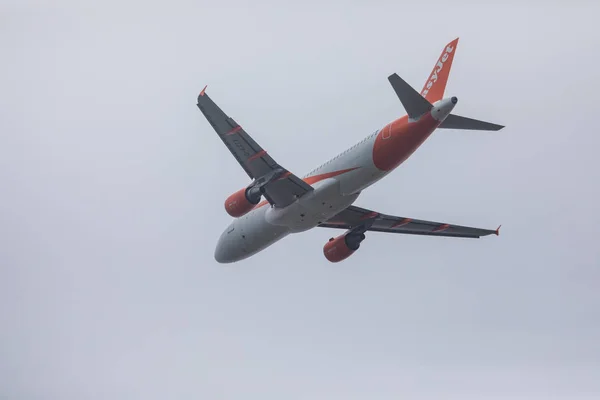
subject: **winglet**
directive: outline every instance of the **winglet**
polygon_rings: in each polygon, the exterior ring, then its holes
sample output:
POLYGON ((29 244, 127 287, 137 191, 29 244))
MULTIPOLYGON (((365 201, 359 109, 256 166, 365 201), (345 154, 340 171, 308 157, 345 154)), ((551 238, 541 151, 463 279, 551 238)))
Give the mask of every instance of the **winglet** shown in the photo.
POLYGON ((496 236, 499 236, 499 233, 501 225, 499 225, 499 226, 496 230, 495 232, 496 236))
POLYGON ((207 87, 207 84, 201 91, 199 95, 199 96, 203 96, 207 87))

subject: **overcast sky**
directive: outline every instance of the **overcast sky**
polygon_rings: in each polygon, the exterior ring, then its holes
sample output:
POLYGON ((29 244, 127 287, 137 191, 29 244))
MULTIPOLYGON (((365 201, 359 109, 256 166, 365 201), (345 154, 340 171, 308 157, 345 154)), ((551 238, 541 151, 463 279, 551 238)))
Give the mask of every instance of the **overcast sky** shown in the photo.
POLYGON ((501 6, 477 6, 472 2, 364 2, 297 2, 293 7, 260 2, 210 2, 104 1, 93 7, 70 1, 3 0, 0 11, 0 241, 0 399, 183 399, 338 400, 370 399, 597 399, 600 395, 600 180, 598 111, 599 5, 591 0, 563 6, 507 2, 501 6), (438 131, 402 167, 363 193, 356 204, 388 214, 489 228, 502 224, 501 236, 470 240, 370 233, 358 252, 341 264, 329 264, 321 249, 334 230, 317 229, 287 238, 243 263, 222 266, 212 258, 218 236, 231 220, 222 207, 226 197, 250 182, 196 107, 196 96, 206 83, 211 97, 283 165, 300 176, 405 112, 386 79, 395 71, 419 91, 446 43, 461 37, 446 93, 460 98, 455 113, 507 125, 501 132, 438 131))

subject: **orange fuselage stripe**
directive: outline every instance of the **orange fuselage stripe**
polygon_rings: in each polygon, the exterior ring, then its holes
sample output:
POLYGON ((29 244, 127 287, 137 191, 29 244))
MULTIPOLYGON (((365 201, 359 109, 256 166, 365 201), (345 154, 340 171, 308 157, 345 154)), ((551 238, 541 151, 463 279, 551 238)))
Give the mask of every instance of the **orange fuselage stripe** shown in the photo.
MULTIPOLYGON (((357 169, 359 167, 353 167, 355 168, 350 168, 336 171, 315 175, 303 178, 303 181, 310 185, 326 179, 334 177, 357 169)), ((269 203, 267 200, 263 200, 253 208, 259 208, 269 203)))

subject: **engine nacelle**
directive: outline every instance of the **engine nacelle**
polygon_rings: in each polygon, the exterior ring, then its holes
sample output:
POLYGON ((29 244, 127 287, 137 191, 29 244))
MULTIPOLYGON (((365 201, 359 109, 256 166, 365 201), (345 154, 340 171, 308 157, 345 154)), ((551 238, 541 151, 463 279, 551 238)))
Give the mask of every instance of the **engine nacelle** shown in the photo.
POLYGON ((259 203, 261 198, 260 193, 256 195, 255 191, 245 188, 236 192, 228 197, 225 202, 225 209, 227 213, 231 216, 236 218, 240 217, 244 215, 250 211, 259 203))
POLYGON ((333 263, 343 261, 355 252, 360 246, 360 244, 365 238, 364 232, 359 234, 350 232, 351 233, 346 233, 335 238, 331 238, 325 245, 323 249, 324 254, 328 261, 333 262, 333 263))

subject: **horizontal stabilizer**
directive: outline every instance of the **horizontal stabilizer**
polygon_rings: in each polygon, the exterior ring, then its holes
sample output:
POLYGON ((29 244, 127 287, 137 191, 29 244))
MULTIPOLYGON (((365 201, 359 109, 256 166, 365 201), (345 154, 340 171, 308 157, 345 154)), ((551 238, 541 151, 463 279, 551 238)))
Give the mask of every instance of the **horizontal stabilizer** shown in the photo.
POLYGON ((478 130, 491 131, 497 131, 505 127, 504 126, 496 124, 478 120, 451 114, 437 127, 444 129, 478 130))
POLYGON ((404 107, 408 115, 412 119, 416 119, 427 112, 434 106, 418 92, 414 89, 406 82, 395 73, 388 77, 388 79, 393 88, 404 107))

